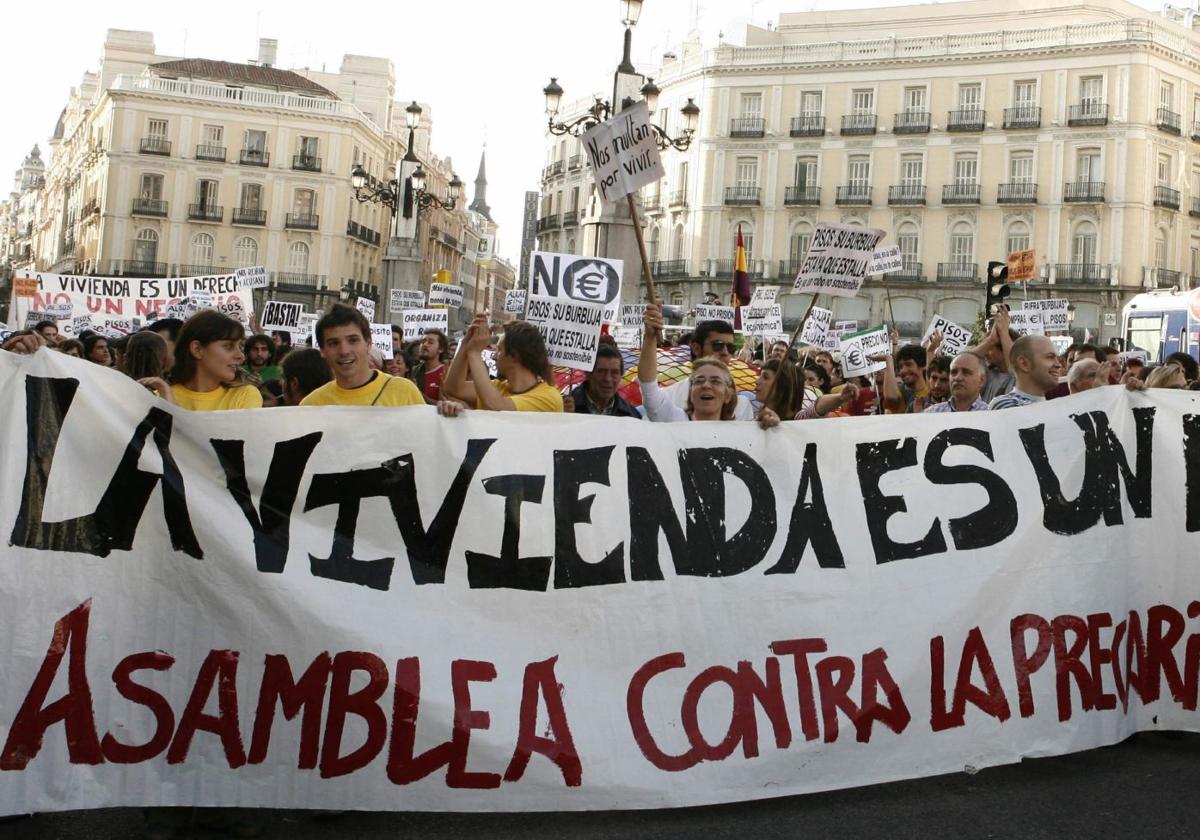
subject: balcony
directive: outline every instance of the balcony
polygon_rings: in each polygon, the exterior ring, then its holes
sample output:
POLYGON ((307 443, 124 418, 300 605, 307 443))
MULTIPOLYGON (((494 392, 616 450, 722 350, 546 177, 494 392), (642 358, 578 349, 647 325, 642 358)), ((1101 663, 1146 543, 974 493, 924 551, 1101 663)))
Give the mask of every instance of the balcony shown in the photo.
POLYGON ((1200 197, 1193 197, 1191 205, 1188 215, 1194 218, 1200 218, 1200 197))
POLYGON ((444 244, 453 249, 459 250, 459 243, 458 238, 446 231, 441 231, 441 240, 444 244))
POLYGON ((984 130, 986 125, 986 112, 980 109, 953 110, 948 113, 947 132, 980 132, 984 130))
POLYGON ((381 234, 366 226, 350 219, 347 224, 347 235, 368 245, 375 246, 379 246, 381 242, 381 234))
POLYGON ((841 135, 873 135, 877 133, 877 115, 872 114, 852 114, 843 116, 841 122, 841 135))
POLYGON ((131 214, 135 215, 161 217, 166 217, 168 210, 168 203, 163 200, 144 198, 136 198, 132 200, 131 214))
POLYGON ((911 134, 930 133, 930 113, 925 111, 905 111, 894 114, 894 124, 893 133, 898 134, 911 134))
POLYGON ((564 227, 573 227, 578 225, 579 210, 570 210, 572 211, 567 211, 562 214, 562 223, 564 227))
POLYGON ((1191 139, 1194 141, 1200 142, 1200 121, 1196 121, 1198 122, 1194 122, 1191 131, 1191 139))
POLYGON ((561 160, 557 160, 552 163, 550 169, 551 169, 550 176, 555 176, 562 175, 565 170, 565 161, 561 160))
POLYGON ((1040 128, 1041 116, 1041 108, 1034 106, 1019 106, 1011 108, 1005 108, 1004 113, 1003 128, 1021 130, 1036 129, 1040 128))
POLYGON ((269 166, 270 157, 269 152, 259 149, 242 149, 240 152, 239 161, 240 165, 265 167, 269 166))
POLYGON ((757 187, 741 186, 735 187, 727 187, 725 191, 724 204, 731 206, 756 206, 760 205, 761 188, 757 187))
POLYGON ((200 265, 176 264, 174 267, 174 276, 179 277, 201 277, 227 273, 229 269, 223 269, 222 267, 210 265, 200 265))
POLYGON ((786 187, 784 204, 787 206, 819 206, 821 195, 821 188, 816 186, 809 186, 790 186, 786 187))
POLYGON ((223 221, 223 206, 201 203, 199 204, 189 204, 188 209, 188 219, 194 221, 214 222, 219 223, 223 221))
POLYGON ((730 138, 761 138, 765 136, 765 119, 757 117, 744 117, 730 119, 730 138))
POLYGON ((872 187, 861 183, 837 187, 836 204, 840 206, 869 206, 872 202, 872 187))
POLYGON ((1154 206, 1175 210, 1180 210, 1180 191, 1164 186, 1155 186, 1153 202, 1154 206))
MULTIPOLYGON (((731 278, 733 276, 735 261, 728 259, 713 261, 711 277, 731 278)), ((760 280, 763 276, 763 272, 760 268, 756 268, 756 264, 747 254, 747 259, 749 268, 748 273, 749 277, 753 280, 760 280)))
POLYGON ((678 190, 671 193, 668 203, 668 207, 672 210, 681 209, 685 209, 688 207, 687 190, 678 190))
POLYGON ((538 221, 538 232, 544 232, 559 227, 559 218, 558 214, 552 214, 540 218, 538 221))
POLYGON ((1082 181, 1067 182, 1064 187, 1063 201, 1069 203, 1103 203, 1105 199, 1105 182, 1082 181))
POLYGON ((1106 265, 1087 263, 1055 264, 1055 282, 1060 284, 1065 283, 1088 285, 1109 285, 1110 266, 1106 265))
POLYGON ((308 230, 319 230, 320 215, 309 213, 287 213, 285 217, 285 228, 291 229, 308 230))
POLYGON ((231 213, 231 224, 236 225, 249 225, 264 226, 266 223, 266 211, 248 208, 234 208, 231 213))
POLYGON ((655 278, 665 279, 672 278, 678 278, 690 276, 689 263, 687 260, 679 259, 674 260, 656 261, 652 264, 652 273, 655 278))
POLYGON ((971 263, 955 263, 938 263, 937 278, 938 282, 977 282, 979 278, 978 265, 971 263))
POLYGON ((272 285, 302 289, 326 288, 325 276, 305 273, 283 272, 272 272, 272 285))
POLYGON ((662 202, 661 195, 656 194, 643 197, 642 202, 643 212, 654 214, 662 212, 662 202))
POLYGON ((1181 115, 1168 109, 1160 106, 1157 110, 1156 121, 1157 128, 1168 133, 1181 137, 1181 115))
POLYGON ((1104 103, 1089 102, 1083 104, 1070 106, 1068 116, 1068 126, 1074 127, 1101 126, 1108 125, 1108 105, 1104 103))
POLYGON ((777 279, 781 280, 793 280, 799 274, 803 264, 803 259, 791 259, 787 260, 780 260, 777 279))
POLYGON ((1153 287, 1161 289, 1174 288, 1179 289, 1183 288, 1182 282, 1183 278, 1183 272, 1157 267, 1152 270, 1152 279, 1153 287))
POLYGON ((195 156, 196 160, 210 161, 224 163, 226 162, 227 149, 223 146, 201 144, 196 147, 195 156))
POLYGON ((1033 204, 1037 203, 1038 184, 1030 182, 1011 182, 998 185, 997 204, 1033 204))
POLYGON ((888 204, 901 206, 908 205, 924 205, 926 201, 926 185, 913 183, 889 186, 888 204))
POLYGON ((927 278, 923 273, 923 263, 907 263, 899 270, 888 273, 883 277, 889 282, 925 282, 927 278))
POLYGON ((166 263, 137 259, 130 260, 115 260, 113 266, 113 274, 120 276, 143 277, 167 277, 168 267, 166 263))
POLYGON ((141 137, 139 149, 140 153, 167 156, 171 155, 171 142, 164 137, 141 137))
POLYGON ((304 154, 297 154, 293 156, 292 165, 292 169, 299 171, 320 172, 322 168, 322 158, 304 154))
POLYGON ((980 188, 978 184, 957 183, 944 185, 942 196, 942 205, 971 205, 980 203, 980 188))
POLYGON ((568 161, 568 171, 577 171, 583 168, 583 155, 578 154, 570 157, 568 161))
POLYGON ((790 137, 824 136, 826 128, 824 116, 816 115, 805 115, 791 119, 790 137))

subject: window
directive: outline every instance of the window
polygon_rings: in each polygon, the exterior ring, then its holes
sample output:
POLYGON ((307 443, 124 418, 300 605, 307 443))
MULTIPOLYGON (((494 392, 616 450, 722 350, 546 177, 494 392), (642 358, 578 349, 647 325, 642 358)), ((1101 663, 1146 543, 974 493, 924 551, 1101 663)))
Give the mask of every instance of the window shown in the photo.
POLYGON ((258 184, 247 183, 242 185, 241 190, 241 195, 240 208, 249 211, 257 211, 261 210, 262 204, 262 186, 258 184))
POLYGON ((1012 183, 1020 183, 1029 184, 1033 183, 1034 167, 1033 152, 1023 151, 1013 153, 1010 159, 1010 179, 1012 183))
POLYGON ((794 176, 794 185, 799 188, 805 188, 817 186, 818 182, 817 161, 816 157, 801 157, 796 160, 794 176))
POLYGON ((754 188, 758 186, 758 162, 757 158, 749 157, 737 158, 736 165, 736 185, 740 189, 754 188))
POLYGON ((260 156, 266 152, 266 145, 267 141, 266 132, 262 130, 246 129, 244 136, 244 149, 249 152, 257 152, 260 156))
POLYGON ((1100 153, 1098 149, 1085 149, 1078 152, 1076 160, 1076 179, 1078 183, 1098 182, 1103 180, 1100 153))
POLYGON ((950 260, 951 264, 957 266, 969 266, 974 264, 974 235, 970 225, 965 222, 959 222, 952 227, 950 242, 951 247, 950 260))
POLYGON ((823 111, 823 94, 819 91, 804 91, 801 95, 801 115, 807 117, 820 117, 823 111))
POLYGON ((1029 108, 1037 107, 1037 82, 1034 80, 1022 80, 1014 82, 1014 107, 1018 109, 1029 108))
POLYGON ((197 202, 201 208, 204 208, 217 205, 218 201, 218 195, 219 181, 202 179, 197 183, 197 202))
POLYGON ((1168 244, 1165 232, 1160 231, 1156 236, 1154 253, 1155 265, 1156 268, 1166 268, 1168 259, 1168 244))
POLYGON ((1072 243, 1072 261, 1077 264, 1084 265, 1095 265, 1097 260, 1097 236, 1095 226, 1090 222, 1082 222, 1076 229, 1072 243))
POLYGON ((924 183, 923 172, 923 157, 918 154, 907 154, 901 156, 901 183, 906 186, 919 186, 924 183))
POLYGON ((744 119, 757 119, 762 117, 763 109, 763 98, 761 93, 743 93, 740 98, 740 116, 744 119))
POLYGON ((904 272, 915 273, 920 270, 919 241, 919 233, 916 225, 907 221, 900 226, 897 236, 897 243, 900 249, 904 272))
POLYGON ((1028 250, 1031 246, 1031 236, 1029 226, 1024 222, 1013 222, 1009 227, 1006 244, 1007 249, 1006 253, 1013 253, 1019 251, 1028 250))
POLYGON ((974 111, 980 109, 982 100, 981 89, 981 85, 977 83, 960 85, 958 89, 958 109, 964 111, 974 111))
POLYGON ((1190 277, 1195 278, 1200 277, 1200 246, 1193 244, 1190 249, 1189 272, 1190 277))
POLYGON ((314 191, 306 189, 297 189, 294 194, 293 211, 294 215, 302 217, 310 217, 314 214, 315 200, 315 195, 314 191))
POLYGON ((1160 90, 1159 103, 1160 107, 1169 111, 1173 111, 1174 103, 1174 96, 1175 88, 1173 82, 1163 81, 1160 84, 1160 90))
POLYGON ((905 112, 925 112, 927 103, 927 89, 924 87, 906 87, 904 90, 903 106, 905 112))
POLYGON ((685 253, 685 235, 683 225, 678 225, 674 231, 672 245, 672 258, 678 260, 682 260, 686 258, 685 253))
POLYGON ((217 125, 204 125, 202 129, 202 141, 204 145, 213 146, 221 146, 223 143, 223 126, 217 125))
POLYGON ((681 193, 686 193, 688 185, 688 162, 684 161, 679 164, 677 181, 678 189, 681 193))
POLYGON ((869 186, 870 170, 870 161, 869 157, 862 156, 858 157, 850 157, 848 163, 848 185, 852 187, 865 188, 869 186))
POLYGON ((136 236, 133 247, 133 261, 143 264, 151 264, 156 262, 157 248, 159 239, 158 234, 155 230, 147 228, 139 231, 136 236))
POLYGON ((570 211, 578 211, 579 207, 580 189, 579 187, 573 187, 571 191, 570 211))
POLYGON ((236 241, 234 249, 234 256, 236 267, 241 268, 252 267, 258 265, 258 244, 256 240, 251 237, 241 237, 236 241))
POLYGON ((789 259, 793 265, 799 265, 802 261, 807 251, 813 235, 812 230, 808 225, 802 225, 792 234, 789 245, 789 259))
POLYGON ((195 267, 211 267, 214 261, 215 242, 213 237, 206 233, 201 233, 192 238, 189 253, 189 263, 195 267))
POLYGON ((143 200, 162 200, 163 190, 163 175, 147 173, 141 176, 140 191, 140 198, 143 200))
POLYGON ((288 249, 287 266, 288 273, 299 275, 303 275, 308 273, 309 258, 309 248, 306 243, 297 241, 290 244, 288 249))
POLYGON ((954 184, 962 186, 972 186, 976 184, 978 179, 978 159, 975 153, 963 153, 956 156, 954 162, 954 184))
MULTIPOLYGON (((752 259, 754 236, 753 231, 748 222, 741 222, 741 231, 748 265, 752 259)), ((730 253, 734 253, 736 249, 737 232, 738 224, 733 225, 732 241, 730 253)))
POLYGON ((317 157, 318 153, 318 138, 311 136, 301 136, 299 139, 299 155, 303 158, 311 159, 317 157))
POLYGON ((1102 105, 1104 100, 1103 93, 1103 77, 1099 76, 1088 76, 1080 78, 1080 101, 1083 106, 1093 106, 1102 105))
POLYGON ((857 115, 870 115, 874 113, 874 91, 871 89, 857 89, 852 91, 851 108, 852 114, 857 115))
POLYGON ((1157 183, 1159 186, 1170 187, 1172 180, 1171 176, 1172 168, 1172 163, 1170 154, 1159 154, 1157 158, 1157 183))
POLYGON ((165 140, 168 132, 168 124, 167 120, 161 119, 150 119, 148 122, 148 137, 160 140, 165 140))

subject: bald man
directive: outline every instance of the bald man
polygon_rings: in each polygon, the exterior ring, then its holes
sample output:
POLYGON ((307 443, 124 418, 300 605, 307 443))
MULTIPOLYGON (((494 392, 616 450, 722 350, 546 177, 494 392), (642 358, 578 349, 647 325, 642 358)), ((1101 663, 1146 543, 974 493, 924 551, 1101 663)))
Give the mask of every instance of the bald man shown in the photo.
POLYGON ((1015 387, 1008 393, 994 398, 989 405, 990 410, 998 410, 1028 405, 1044 401, 1046 393, 1056 386, 1061 372, 1061 362, 1053 343, 1045 336, 1021 336, 1013 343, 1009 356, 1009 367, 1015 378, 1015 387))

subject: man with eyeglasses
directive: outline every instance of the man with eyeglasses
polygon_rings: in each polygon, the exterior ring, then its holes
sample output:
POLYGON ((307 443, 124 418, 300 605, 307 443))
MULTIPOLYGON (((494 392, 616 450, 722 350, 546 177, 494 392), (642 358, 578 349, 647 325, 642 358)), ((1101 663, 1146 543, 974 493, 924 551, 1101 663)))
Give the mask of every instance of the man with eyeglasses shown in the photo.
MULTIPOLYGON (((721 320, 708 320, 698 323, 691 337, 690 348, 693 361, 703 358, 715 358, 730 366, 735 350, 733 329, 729 323, 721 320)), ((682 409, 687 409, 689 394, 689 382, 685 380, 664 389, 673 404, 682 409)), ((740 395, 736 401, 734 420, 754 421, 754 410, 749 399, 740 395)))

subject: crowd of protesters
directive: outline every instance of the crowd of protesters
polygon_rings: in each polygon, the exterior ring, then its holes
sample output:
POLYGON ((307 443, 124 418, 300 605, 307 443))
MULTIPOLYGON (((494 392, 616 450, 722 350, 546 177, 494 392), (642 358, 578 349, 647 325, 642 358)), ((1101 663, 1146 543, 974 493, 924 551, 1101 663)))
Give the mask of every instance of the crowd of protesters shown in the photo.
POLYGON ((871 376, 844 377, 837 358, 826 350, 778 341, 757 348, 747 339, 739 351, 736 331, 725 321, 702 321, 680 342, 691 351, 686 377, 672 384, 660 384, 659 353, 664 344, 662 307, 651 303, 646 309, 637 375, 640 408, 621 393, 626 382, 625 357, 608 335, 602 336, 593 368, 579 384, 559 390, 541 334, 529 323, 514 320, 495 330, 484 315, 476 318, 457 347, 440 330, 429 330, 417 341, 405 343, 400 327, 392 327, 392 358, 385 360, 371 342, 370 324, 356 308, 336 303, 315 323, 315 347, 291 346, 289 333, 248 333, 242 323, 213 310, 202 310, 185 321, 166 317, 120 340, 89 331, 75 338, 60 337, 56 324, 48 321, 7 337, 2 349, 25 354, 44 347, 119 370, 163 399, 192 411, 295 405, 436 406, 441 415, 454 418, 467 410, 566 412, 671 421, 756 421, 766 429, 786 421, 884 414, 1001 410, 1068 396, 1096 387, 1122 385, 1127 388, 1199 388, 1196 359, 1178 352, 1157 366, 1092 344, 1073 344, 1061 355, 1046 336, 1021 336, 1011 328, 1007 310, 1000 310, 975 346, 954 355, 941 353, 941 336, 935 333, 923 344, 901 344, 893 331, 891 352, 870 357, 880 369, 871 376), (731 366, 737 357, 758 377, 755 390, 737 390, 731 366))

